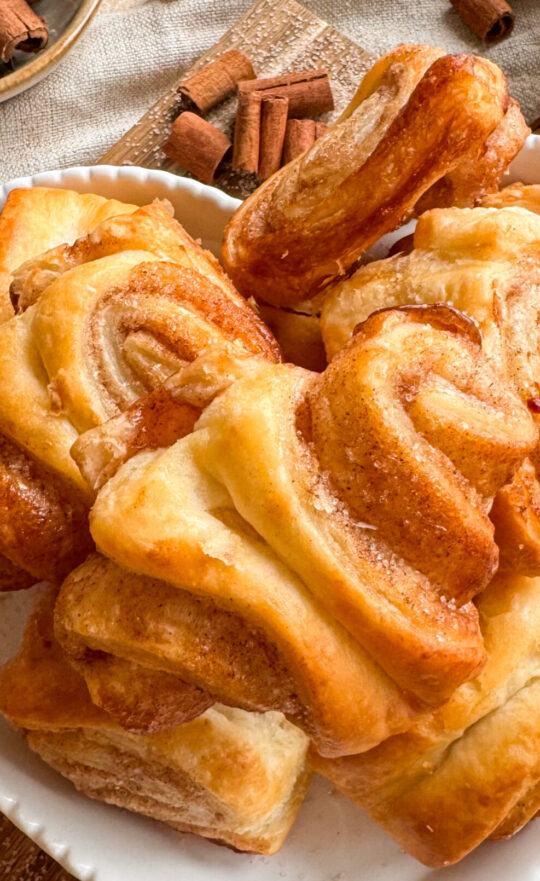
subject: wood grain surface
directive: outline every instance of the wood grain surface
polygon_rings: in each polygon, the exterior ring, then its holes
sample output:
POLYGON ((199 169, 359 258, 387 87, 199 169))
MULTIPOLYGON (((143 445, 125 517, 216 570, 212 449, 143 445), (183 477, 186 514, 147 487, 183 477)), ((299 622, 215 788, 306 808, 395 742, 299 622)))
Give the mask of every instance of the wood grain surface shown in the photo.
MULTIPOLYGON (((181 174, 182 170, 171 160, 167 158, 161 149, 168 137, 172 122, 185 106, 177 88, 190 74, 229 49, 236 48, 244 52, 250 59, 258 76, 271 76, 296 70, 323 68, 329 72, 335 103, 335 110, 323 117, 324 121, 333 122, 349 102, 366 70, 373 64, 374 56, 340 33, 295 0, 258 0, 224 37, 189 69, 184 71, 169 90, 116 145, 111 148, 99 161, 103 164, 121 165, 128 164, 174 171, 181 174)), ((236 100, 233 96, 204 117, 231 136, 234 123, 236 100)))
POLYGON ((73 877, 64 870, 4 817, 0 813, 0 881, 74 881, 73 877))

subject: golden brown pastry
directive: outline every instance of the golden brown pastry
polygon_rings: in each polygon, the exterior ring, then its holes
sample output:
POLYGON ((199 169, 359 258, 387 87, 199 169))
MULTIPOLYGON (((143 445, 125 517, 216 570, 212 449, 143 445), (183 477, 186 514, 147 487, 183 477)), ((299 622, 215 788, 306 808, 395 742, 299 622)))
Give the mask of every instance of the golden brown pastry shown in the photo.
POLYGON ((64 242, 71 243, 90 232, 96 226, 112 216, 135 212, 138 206, 91 194, 81 194, 68 190, 40 187, 15 189, 10 192, 0 216, 0 321, 6 321, 14 315, 9 295, 9 289, 13 273, 22 263, 64 242))
POLYGON ((255 365, 207 408, 192 433, 168 449, 136 454, 101 489, 91 514, 91 532, 101 553, 136 575, 129 579, 97 575, 85 565, 62 585, 56 622, 62 643, 74 658, 83 657, 85 646, 177 675, 204 688, 220 701, 248 708, 280 708, 307 730, 323 755, 356 753, 409 726, 418 709, 445 701, 459 684, 477 673, 485 660, 476 611, 469 600, 486 586, 497 567, 498 555, 487 511, 498 488, 504 484, 538 441, 529 412, 483 357, 475 324, 454 310, 441 307, 381 313, 370 318, 321 376, 289 365, 255 365), (205 636, 203 652, 187 632, 190 618, 205 636), (133 605, 145 622, 143 635, 129 616, 133 605))
POLYGON ((192 832, 245 851, 270 854, 278 850, 287 835, 303 799, 309 779, 306 763, 307 737, 278 713, 252 714, 241 710, 215 706, 196 720, 165 732, 143 736, 126 733, 91 701, 83 680, 66 662, 52 633, 52 604, 55 595, 48 595, 30 620, 20 652, 0 673, 0 712, 23 733, 30 747, 89 796, 162 821, 179 830, 192 832))
MULTIPOLYGON (((357 324, 378 308, 407 304, 448 302, 473 317, 481 330, 484 350, 491 361, 515 386, 522 400, 531 406, 534 415, 536 399, 540 398, 540 350, 538 328, 540 307, 540 187, 513 186, 485 200, 489 206, 467 210, 451 209, 429 211, 419 219, 414 235, 414 251, 363 266, 348 279, 335 285, 327 294, 322 308, 321 327, 329 359, 344 346, 357 324)), ((496 536, 505 566, 531 575, 540 573, 540 492, 530 466, 523 466, 509 487, 496 499, 492 514, 496 527, 496 536)), ((535 450, 532 459, 539 464, 539 452, 535 450)))
POLYGON ((223 251, 224 267, 242 294, 279 306, 290 306, 312 297, 348 270, 364 250, 385 233, 399 226, 414 210, 422 196, 444 178, 444 184, 431 191, 431 202, 446 205, 449 197, 467 205, 497 185, 498 178, 523 143, 528 130, 516 105, 510 101, 502 72, 487 60, 468 55, 442 56, 439 49, 404 46, 388 54, 367 75, 352 106, 354 112, 331 129, 310 149, 270 178, 236 211, 225 232, 223 251))
POLYGON ((70 452, 89 486, 96 491, 114 475, 120 466, 139 452, 171 446, 177 440, 191 431, 200 415, 212 400, 248 371, 258 366, 258 359, 223 339, 218 347, 205 350, 193 361, 181 368, 153 391, 137 400, 123 412, 100 425, 83 433, 72 446, 70 452))
POLYGON ((79 434, 118 414, 206 349, 228 345, 242 353, 277 360, 280 351, 270 332, 234 290, 213 257, 192 241, 163 204, 155 203, 126 216, 114 217, 71 246, 63 245, 27 262, 15 273, 13 288, 21 313, 0 327, 0 553, 37 579, 59 581, 86 556, 92 546, 86 523, 91 493, 69 452, 79 434))
POLYGON ((488 660, 478 679, 460 686, 448 703, 417 723, 409 732, 391 738, 375 749, 360 755, 331 760, 312 754, 313 765, 369 813, 413 856, 430 866, 444 866, 458 861, 488 837, 502 837, 518 831, 540 808, 540 661, 538 635, 540 624, 540 580, 500 573, 479 599, 478 607, 488 660))

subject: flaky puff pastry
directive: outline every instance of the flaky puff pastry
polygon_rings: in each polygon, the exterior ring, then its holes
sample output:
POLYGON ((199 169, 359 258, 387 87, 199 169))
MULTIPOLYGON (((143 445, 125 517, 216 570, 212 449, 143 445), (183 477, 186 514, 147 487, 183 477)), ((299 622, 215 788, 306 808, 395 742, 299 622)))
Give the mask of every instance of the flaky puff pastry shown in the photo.
POLYGON ((13 317, 13 308, 8 294, 13 273, 22 263, 62 243, 70 243, 87 234, 99 224, 116 215, 133 213, 138 206, 91 194, 82 194, 69 190, 40 187, 15 189, 10 192, 0 216, 0 322, 13 317))
POLYGON ((54 595, 46 595, 27 626, 23 645, 17 656, 0 672, 0 712, 23 733, 29 746, 88 796, 163 821, 174 828, 210 838, 248 852, 272 853, 278 850, 287 835, 303 799, 309 779, 306 763, 307 737, 277 713, 255 714, 216 705, 197 720, 165 732, 145 736, 129 734, 117 726, 107 713, 93 705, 82 678, 68 665, 52 633, 52 608, 54 595))
MULTIPOLYGON (((540 308, 540 187, 514 185, 485 200, 490 207, 436 210, 425 213, 419 220, 414 235, 414 248, 412 252, 362 266, 348 279, 335 285, 326 295, 322 310, 321 326, 328 356, 332 358, 348 340, 356 325, 377 309, 396 305, 447 302, 464 311, 475 320, 481 331, 485 354, 516 388, 522 400, 533 408, 540 395, 540 349, 538 327, 540 308)), ((496 536, 505 566, 531 575, 540 573, 540 492, 532 465, 526 462, 511 484, 497 496, 492 513, 497 529, 496 536)), ((539 453, 536 449, 531 457, 535 466, 540 464, 539 453)))
POLYGON ((385 233, 399 226, 414 210, 420 198, 439 181, 452 173, 457 177, 433 196, 436 204, 447 204, 450 191, 461 204, 471 204, 480 195, 496 187, 499 175, 521 146, 528 131, 516 106, 511 104, 502 72, 488 61, 472 56, 441 56, 440 50, 404 46, 390 52, 367 76, 367 86, 360 88, 358 104, 350 116, 335 126, 308 151, 276 173, 237 210, 224 233, 223 258, 226 270, 241 292, 277 306, 291 306, 314 295, 349 269, 362 252, 385 233), (503 122, 509 109, 511 116, 497 136, 496 145, 488 140, 503 122), (490 176, 486 167, 497 169, 490 176))
MULTIPOLYGON (((209 347, 231 346, 239 352, 276 360, 280 352, 270 332, 230 285, 214 258, 193 242, 162 204, 157 203, 105 222, 84 239, 56 249, 26 263, 16 274, 16 298, 23 312, 0 327, 0 552, 35 578, 59 581, 92 549, 86 520, 91 493, 69 451, 80 433, 115 416, 209 347)), ((198 414, 188 406, 183 412, 189 430, 198 414)))
POLYGON ((361 755, 329 760, 312 753, 313 766, 368 812, 413 856, 432 867, 455 863, 489 837, 501 837, 515 833, 540 810, 540 660, 538 634, 540 626, 540 580, 499 573, 477 602, 488 661, 477 679, 460 687, 445 706, 418 722, 409 732, 391 738, 375 749, 361 755))
POLYGON ((480 669, 485 657, 472 599, 491 579, 499 557, 485 508, 537 441, 536 429, 526 408, 485 361, 474 324, 454 310, 442 308, 383 312, 364 324, 351 343, 321 376, 290 366, 256 364, 207 408, 192 434, 164 451, 140 453, 120 468, 99 493, 91 514, 91 532, 101 553, 137 575, 102 591, 99 579, 82 572, 83 586, 69 577, 60 594, 57 622, 62 643, 71 655, 81 658, 85 646, 172 673, 196 683, 223 702, 251 708, 280 708, 305 728, 324 755, 356 753, 409 726, 417 709, 445 701, 456 687, 480 669), (202 653, 184 631, 190 614, 206 637, 202 653), (139 617, 145 620, 144 636, 129 621, 135 591, 139 617), (146 578, 167 584, 148 586, 146 578))

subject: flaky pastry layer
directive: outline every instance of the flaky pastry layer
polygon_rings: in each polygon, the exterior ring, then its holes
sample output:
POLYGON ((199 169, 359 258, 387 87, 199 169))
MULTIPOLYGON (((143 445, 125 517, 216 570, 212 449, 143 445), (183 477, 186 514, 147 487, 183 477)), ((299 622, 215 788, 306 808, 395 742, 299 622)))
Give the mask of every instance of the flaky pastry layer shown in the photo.
POLYGON ((122 584, 117 573, 107 591, 80 569, 78 584, 68 578, 61 593, 63 644, 77 656, 85 645, 176 674, 196 683, 223 701, 249 707, 279 707, 305 726, 323 754, 355 753, 406 727, 422 705, 439 703, 484 663, 476 612, 469 600, 490 581, 498 560, 487 510, 497 489, 504 484, 536 443, 536 430, 526 409, 482 356, 477 328, 455 310, 440 309, 386 312, 369 319, 348 348, 321 376, 290 366, 259 365, 224 392, 207 408, 192 434, 163 451, 136 454, 101 488, 91 515, 91 530, 100 552, 138 576, 122 584), (253 632, 269 653, 267 668, 278 662, 287 674, 277 692, 233 655, 233 685, 219 661, 226 650, 216 620, 224 612, 232 613, 237 645, 246 645, 253 632), (185 632, 187 593, 202 601, 192 612, 209 638, 207 652, 197 655, 185 632), (128 602, 134 588, 143 603, 145 622, 144 649, 129 622, 128 602), (172 614, 178 625, 177 637, 168 641, 166 623, 172 614), (168 584, 146 590, 139 575, 168 584), (155 598, 163 589, 169 598, 165 604, 155 598), (114 615, 107 612, 108 601, 116 603, 114 615), (71 650, 64 639, 70 635, 76 642, 71 650))
POLYGON ((52 606, 55 594, 47 594, 27 627, 23 647, 17 656, 0 672, 0 710, 10 722, 23 731, 30 747, 74 783, 77 788, 90 796, 163 821, 180 830, 193 832, 246 851, 272 853, 282 845, 300 805, 310 778, 306 768, 307 738, 278 713, 252 714, 220 706, 209 710, 196 720, 164 732, 143 736, 130 734, 118 727, 107 713, 93 705, 81 677, 67 664, 52 633, 52 606))

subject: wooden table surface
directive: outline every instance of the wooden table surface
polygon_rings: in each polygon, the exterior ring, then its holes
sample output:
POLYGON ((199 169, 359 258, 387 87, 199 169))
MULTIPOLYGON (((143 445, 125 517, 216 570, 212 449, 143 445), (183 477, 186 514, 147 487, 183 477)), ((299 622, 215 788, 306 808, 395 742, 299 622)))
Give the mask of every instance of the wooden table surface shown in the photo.
POLYGON ((0 813, 0 881, 75 881, 72 876, 59 867, 57 863, 47 855, 4 817, 0 813))

